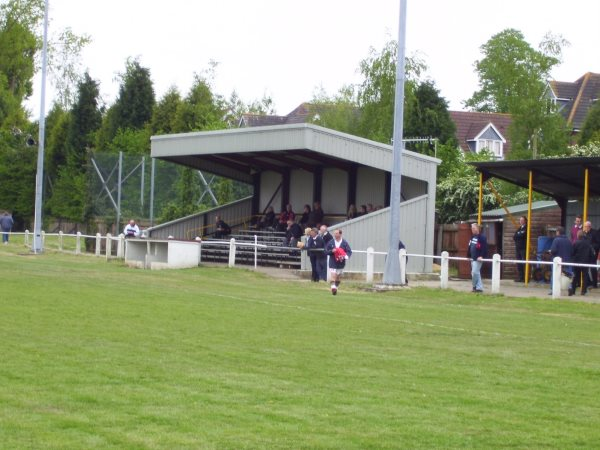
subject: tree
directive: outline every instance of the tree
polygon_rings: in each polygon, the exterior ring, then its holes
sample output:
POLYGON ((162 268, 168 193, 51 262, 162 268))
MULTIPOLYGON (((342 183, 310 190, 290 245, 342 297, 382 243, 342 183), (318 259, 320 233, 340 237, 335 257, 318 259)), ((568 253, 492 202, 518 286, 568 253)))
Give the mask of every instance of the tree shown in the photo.
POLYGON ((86 72, 78 86, 78 90, 77 99, 71 111, 71 119, 68 132, 66 145, 68 154, 69 163, 73 167, 78 169, 85 166, 87 162, 88 150, 93 147, 95 140, 95 133, 100 127, 102 122, 102 118, 98 103, 99 103, 99 84, 86 72))
POLYGON ((214 95, 210 85, 206 79, 196 74, 194 83, 191 88, 183 103, 180 104, 175 117, 174 127, 177 132, 202 131, 226 128, 226 124, 223 120, 224 114, 224 107, 223 103, 219 97, 214 95))
MULTIPOLYGON (((464 162, 455 166, 445 178, 438 183, 436 198, 436 207, 439 223, 450 223, 462 220, 468 220, 470 214, 474 213, 478 210, 479 188, 479 178, 474 167, 466 163, 470 161, 480 161, 491 160, 492 156, 488 152, 483 152, 478 154, 470 154, 464 155, 464 162)), ((493 193, 487 187, 484 187, 483 205, 484 209, 494 208, 499 206, 493 193)))
POLYGON ((406 105, 404 134, 405 136, 426 137, 438 138, 441 143, 451 143, 457 146, 456 137, 455 138, 456 127, 449 114, 447 101, 441 96, 433 81, 428 80, 418 83, 414 89, 414 94, 406 105))
POLYGON ((145 127, 151 120, 155 103, 155 95, 149 69, 142 67, 137 60, 127 59, 125 73, 120 75, 121 81, 118 97, 115 102, 108 110, 103 120, 101 129, 98 134, 97 147, 101 149, 106 147, 117 134, 119 129, 129 129, 139 130, 145 127))
POLYGON ((546 82, 553 67, 560 63, 562 47, 569 44, 563 39, 547 33, 538 50, 533 49, 525 40, 521 32, 514 29, 507 29, 495 35, 480 48, 484 57, 474 64, 479 77, 479 88, 464 105, 476 111, 487 112, 510 113, 513 121, 509 132, 513 148, 516 152, 528 150, 534 158, 541 154, 556 153, 561 151, 561 147, 566 145, 566 139, 561 139, 560 132, 567 128, 561 124, 560 116, 552 107, 546 99, 546 82))
MULTIPOLYGON (((373 140, 389 144, 393 135, 397 53, 397 41, 389 41, 379 53, 372 49, 369 56, 360 63, 359 68, 360 72, 364 78, 357 91, 357 102, 360 109, 360 123, 357 135, 373 140)), ((425 63, 417 57, 407 57, 405 63, 406 80, 405 85, 405 105, 411 100, 417 80, 426 68, 425 63)))
POLYGON ((177 132, 175 122, 177 111, 181 106, 182 102, 182 98, 177 88, 172 86, 165 94, 156 105, 153 111, 152 118, 150 124, 151 133, 154 135, 167 134, 177 132))
POLYGON ((66 150, 65 161, 63 165, 58 166, 56 182, 52 191, 52 195, 47 202, 47 207, 54 216, 78 222, 87 222, 92 213, 88 187, 89 175, 89 154, 94 142, 94 135, 101 123, 101 116, 98 106, 98 98, 99 94, 98 83, 86 73, 78 86, 77 100, 70 113, 70 117, 67 123, 66 138, 64 144, 66 150))
POLYGON ((54 41, 48 42, 48 71, 53 84, 56 89, 56 102, 60 104, 64 109, 69 109, 76 99, 77 93, 77 87, 81 79, 81 52, 85 46, 91 42, 91 38, 87 35, 80 36, 73 33, 69 27, 59 32, 54 41))
POLYGON ((15 0, 0 5, 0 126, 8 129, 14 127, 21 128, 25 125, 26 117, 22 104, 33 92, 32 80, 35 73, 35 55, 39 47, 39 42, 34 32, 35 27, 40 18, 40 2, 24 2, 15 0))

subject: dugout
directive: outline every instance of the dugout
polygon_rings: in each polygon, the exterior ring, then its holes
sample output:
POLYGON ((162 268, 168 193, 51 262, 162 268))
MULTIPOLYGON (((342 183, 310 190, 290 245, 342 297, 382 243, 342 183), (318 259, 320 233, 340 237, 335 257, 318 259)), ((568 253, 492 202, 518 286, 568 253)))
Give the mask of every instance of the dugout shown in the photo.
MULTIPOLYGON (((568 230, 578 214, 585 220, 591 221, 594 228, 599 228, 600 222, 600 168, 600 157, 570 157, 568 158, 553 158, 537 160, 496 161, 476 162, 471 163, 479 173, 479 208, 477 218, 478 223, 483 223, 482 199, 484 182, 493 178, 497 178, 527 189, 529 193, 529 200, 525 216, 528 218, 527 260, 535 259, 537 248, 533 245, 531 228, 533 220, 532 197, 532 191, 540 193, 554 200, 560 211, 560 218, 557 222, 568 230)), ((531 268, 527 266, 526 273, 529 274, 531 268)))

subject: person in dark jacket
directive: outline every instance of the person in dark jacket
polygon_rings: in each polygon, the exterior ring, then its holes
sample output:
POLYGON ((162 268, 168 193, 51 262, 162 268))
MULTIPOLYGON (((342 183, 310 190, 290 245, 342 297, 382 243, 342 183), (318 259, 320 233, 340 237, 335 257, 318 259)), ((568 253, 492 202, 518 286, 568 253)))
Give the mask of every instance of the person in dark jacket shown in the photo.
POLYGON ((563 265, 561 270, 570 276, 572 275, 572 267, 563 264, 571 262, 571 258, 572 254, 573 246, 570 240, 566 237, 563 226, 559 226, 556 230, 556 237, 553 239, 551 247, 550 252, 553 258, 557 256, 561 258, 563 265))
POLYGON ((273 228, 275 223, 275 219, 276 219, 273 207, 272 206, 268 206, 263 216, 260 220, 258 224, 258 228, 261 229, 266 229, 273 228))
POLYGON ((480 271, 483 263, 483 259, 487 257, 487 241, 485 236, 480 233, 480 228, 479 224, 474 223, 471 225, 472 237, 468 245, 467 255, 471 260, 471 269, 473 292, 479 293, 483 292, 483 288, 480 271))
POLYGON ((327 256, 325 253, 325 244, 322 238, 318 233, 317 228, 312 228, 307 239, 306 247, 311 264, 312 272, 311 278, 313 282, 317 282, 321 280, 327 281, 327 256))
POLYGON ((299 224, 290 219, 287 223, 286 235, 283 242, 283 245, 289 247, 296 247, 298 242, 303 234, 303 230, 299 224))
POLYGON ((333 239, 333 236, 329 233, 327 225, 324 225, 324 224, 320 226, 320 230, 319 233, 322 238, 326 246, 329 242, 329 241, 333 239))
MULTIPOLYGON (((583 226, 584 237, 591 245, 595 253, 595 256, 591 264, 595 264, 598 258, 598 254, 600 249, 600 232, 592 228, 592 225, 590 221, 586 221, 583 226)), ((598 271, 596 267, 588 269, 588 276, 590 277, 590 281, 589 288, 593 287, 594 289, 598 289, 598 271)))
MULTIPOLYGON (((567 276, 572 277, 572 267, 564 264, 571 262, 572 248, 573 246, 569 238, 566 237, 564 227, 558 226, 555 231, 556 235, 552 242, 551 247, 549 251, 553 258, 556 257, 560 257, 562 261, 561 271, 567 276)), ((549 295, 552 295, 552 290, 550 290, 549 295)), ((552 284, 552 277, 551 279, 551 286, 552 284)))
POLYGON ((231 234, 231 229, 229 225, 222 220, 220 216, 216 216, 215 223, 215 231, 214 236, 218 239, 222 239, 226 237, 231 234))
POLYGON ((325 252, 329 257, 329 268, 331 276, 331 291, 333 295, 336 295, 339 287, 346 262, 352 254, 351 248, 348 242, 342 238, 342 230, 337 228, 334 232, 333 238, 327 243, 325 252))
MULTIPOLYGON (((589 241, 585 239, 583 230, 580 230, 577 235, 577 239, 573 245, 571 258, 571 262, 575 264, 591 264, 595 258, 595 253, 593 248, 589 241)), ((571 285, 568 292, 568 296, 572 296, 581 282, 582 282, 581 295, 586 295, 588 287, 589 280, 587 275, 588 269, 584 267, 573 266, 573 277, 571 285)))
MULTIPOLYGON (((527 228, 527 220, 523 215, 519 219, 519 226, 513 236, 513 239, 515 243, 515 259, 525 261, 526 257, 527 228)), ((517 264, 518 275, 517 282, 525 282, 525 265, 521 263, 517 264)))
POLYGON ((307 225, 311 227, 319 227, 323 223, 324 217, 324 213, 322 209, 319 201, 315 201, 313 204, 313 208, 310 212, 308 220, 307 225))
POLYGON ((303 228, 308 226, 309 222, 310 212, 311 214, 311 209, 310 205, 306 204, 305 204, 303 208, 303 212, 299 222, 301 227, 303 228))
POLYGON ((0 219, 0 227, 2 231, 3 237, 3 245, 7 245, 9 241, 9 234, 14 224, 14 221, 11 214, 10 215, 8 211, 4 211, 0 219))

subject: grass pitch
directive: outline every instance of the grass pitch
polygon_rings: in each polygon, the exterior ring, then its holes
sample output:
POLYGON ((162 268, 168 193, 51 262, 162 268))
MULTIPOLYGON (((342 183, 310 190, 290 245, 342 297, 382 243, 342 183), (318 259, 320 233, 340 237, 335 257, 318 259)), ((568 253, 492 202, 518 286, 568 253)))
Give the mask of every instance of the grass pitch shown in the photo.
POLYGON ((162 448, 252 448, 507 448, 592 448, 600 445, 600 306, 538 299, 517 299, 415 288, 383 293, 363 292, 354 284, 343 282, 338 296, 332 296, 324 284, 275 280, 248 270, 209 267, 171 271, 136 270, 99 258, 53 254, 31 255, 14 245, 0 248, 0 449, 162 448))

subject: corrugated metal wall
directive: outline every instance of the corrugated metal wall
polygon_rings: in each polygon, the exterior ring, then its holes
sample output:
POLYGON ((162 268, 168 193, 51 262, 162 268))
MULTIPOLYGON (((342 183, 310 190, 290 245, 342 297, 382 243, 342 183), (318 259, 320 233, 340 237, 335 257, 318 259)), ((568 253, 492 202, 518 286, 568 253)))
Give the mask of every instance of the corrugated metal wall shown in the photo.
POLYGON ((215 216, 220 215, 223 220, 232 227, 245 226, 251 214, 252 200, 252 196, 247 198, 222 206, 211 209, 206 211, 169 222, 147 229, 148 237, 159 239, 165 239, 172 235, 175 239, 186 240, 192 240, 197 236, 206 236, 214 233, 215 216))
MULTIPOLYGON (((377 252, 388 252, 389 240, 390 207, 383 209, 355 219, 334 225, 329 228, 332 233, 337 228, 342 228, 343 236, 349 243, 352 249, 366 251, 368 247, 372 247, 377 252)), ((408 253, 423 254, 428 254, 428 248, 433 246, 432 242, 428 245, 429 241, 433 241, 433 230, 429 231, 420 218, 426 217, 429 197, 425 195, 402 203, 400 218, 400 238, 406 246, 408 253)), ((428 273, 432 271, 432 259, 412 257, 408 260, 407 271, 415 273, 428 273)), ((355 253, 348 262, 347 271, 366 272, 366 253, 355 253)), ((375 272, 383 272, 385 267, 385 255, 375 255, 374 268, 375 272)), ((310 268, 310 263, 306 260, 303 265, 304 268, 310 268)))

